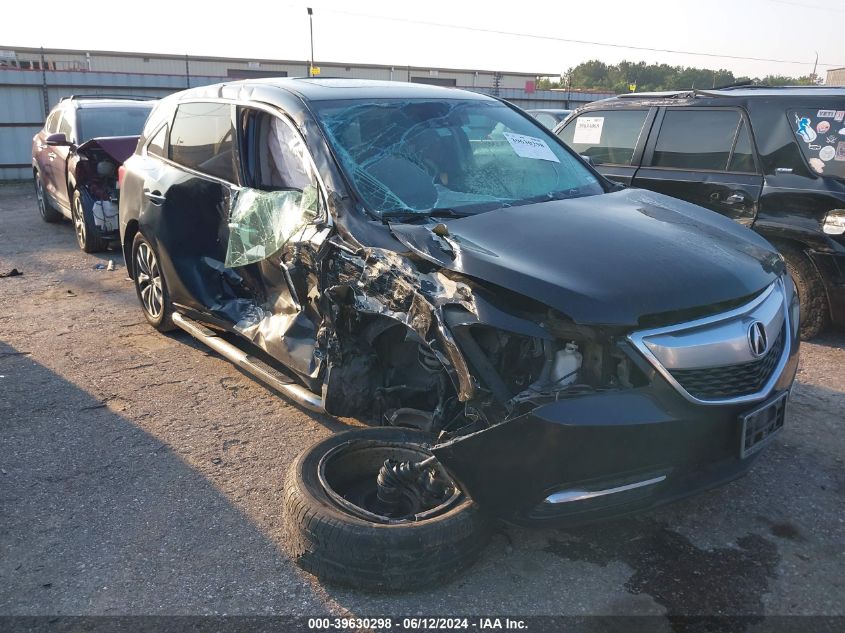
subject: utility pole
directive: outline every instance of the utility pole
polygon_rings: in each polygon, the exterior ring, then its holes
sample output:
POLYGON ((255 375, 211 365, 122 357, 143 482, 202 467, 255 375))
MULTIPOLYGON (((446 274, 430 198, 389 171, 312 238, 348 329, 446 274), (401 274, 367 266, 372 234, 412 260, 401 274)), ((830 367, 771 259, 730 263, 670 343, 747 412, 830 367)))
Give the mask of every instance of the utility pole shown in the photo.
POLYGON ((818 57, 818 53, 816 50, 815 55, 815 60, 813 70, 811 75, 811 79, 815 84, 817 79, 816 71, 817 73, 818 57))
POLYGON ((190 88, 190 76, 189 59, 188 54, 185 54, 185 66, 186 84, 186 88, 190 88))
POLYGON ((314 76, 314 52, 313 29, 313 11, 311 7, 307 7, 307 12, 309 17, 310 39, 310 54, 309 73, 309 77, 314 76))

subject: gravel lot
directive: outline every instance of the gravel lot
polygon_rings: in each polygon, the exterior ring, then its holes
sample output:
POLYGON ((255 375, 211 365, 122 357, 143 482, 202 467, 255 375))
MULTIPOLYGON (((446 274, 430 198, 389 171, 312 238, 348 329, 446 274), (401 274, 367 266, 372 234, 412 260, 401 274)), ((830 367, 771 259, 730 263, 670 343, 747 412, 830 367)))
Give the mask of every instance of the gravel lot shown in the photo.
POLYGON ((578 530, 501 528, 478 565, 445 586, 400 596, 372 595, 327 585, 299 571, 285 555, 280 513, 282 478, 293 457, 314 440, 345 428, 342 423, 294 407, 182 333, 161 336, 145 323, 118 251, 90 256, 77 249, 70 222, 49 226, 39 218, 31 183, 0 186, 0 273, 16 267, 25 274, 0 281, 0 614, 319 614, 390 615, 793 614, 845 615, 845 333, 838 331, 805 346, 786 429, 745 478, 720 489, 649 514, 578 530), (117 264, 114 272, 94 268, 111 259, 117 264))

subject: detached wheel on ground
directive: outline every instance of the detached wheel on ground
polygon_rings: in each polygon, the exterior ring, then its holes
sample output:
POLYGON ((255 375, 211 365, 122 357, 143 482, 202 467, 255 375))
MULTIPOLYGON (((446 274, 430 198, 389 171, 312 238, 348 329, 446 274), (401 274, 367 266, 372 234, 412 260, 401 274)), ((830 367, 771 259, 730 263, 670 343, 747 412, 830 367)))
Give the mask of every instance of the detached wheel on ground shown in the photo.
POLYGON ((789 244, 778 244, 778 248, 783 256, 799 297, 800 321, 800 336, 802 340, 808 340, 816 336, 826 328, 829 322, 829 307, 825 287, 819 274, 810 260, 799 247, 789 244))
POLYGON ((155 329, 161 332, 172 331, 175 327, 171 320, 172 308, 166 283, 160 267, 158 257, 151 244, 140 232, 135 235, 132 246, 131 271, 137 295, 146 319, 155 329))
POLYGON ((40 173, 35 172, 35 188, 37 204, 40 215, 45 222, 52 223, 58 222, 63 218, 62 214, 51 206, 46 195, 40 173))
POLYGON ((290 552, 299 566, 322 579, 371 591, 401 591, 429 586, 466 568, 483 552, 492 531, 492 522, 480 512, 475 504, 458 489, 427 449, 432 436, 419 431, 394 427, 381 427, 344 432, 322 440, 305 451, 295 460, 288 474, 284 494, 285 536, 290 552))
POLYGON ((108 243, 100 238, 93 220, 93 210, 84 208, 81 194, 79 190, 74 190, 72 198, 72 219, 77 242, 81 250, 87 253, 101 252, 107 249, 108 243))

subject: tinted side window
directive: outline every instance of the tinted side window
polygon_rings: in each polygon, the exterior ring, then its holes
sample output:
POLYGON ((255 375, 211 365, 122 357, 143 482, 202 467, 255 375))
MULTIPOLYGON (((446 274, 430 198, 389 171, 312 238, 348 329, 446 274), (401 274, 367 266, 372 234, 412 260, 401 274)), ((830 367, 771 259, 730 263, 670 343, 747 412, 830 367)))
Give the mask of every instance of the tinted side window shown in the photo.
POLYGON ((580 154, 590 157, 595 164, 607 164, 630 165, 639 138, 648 114, 648 110, 619 110, 615 111, 593 111, 585 113, 570 121, 559 134, 562 140, 580 154))
POLYGON ((756 168, 753 156, 753 151, 748 127, 744 121, 740 125, 740 129, 730 162, 729 167, 729 171, 738 172, 756 172, 756 168))
POLYGON ((150 141, 147 147, 147 153, 153 155, 165 157, 166 156, 165 149, 165 144, 168 125, 163 125, 150 141))
POLYGON ((734 110, 679 110, 669 109, 665 114, 659 134, 652 161, 652 166, 686 169, 716 170, 723 171, 727 169, 728 161, 740 121, 740 114, 734 110))
POLYGON ((230 182, 236 182, 233 147, 234 133, 232 122, 232 105, 216 103, 189 103, 180 105, 177 109, 170 136, 169 151, 171 160, 186 166, 230 182))

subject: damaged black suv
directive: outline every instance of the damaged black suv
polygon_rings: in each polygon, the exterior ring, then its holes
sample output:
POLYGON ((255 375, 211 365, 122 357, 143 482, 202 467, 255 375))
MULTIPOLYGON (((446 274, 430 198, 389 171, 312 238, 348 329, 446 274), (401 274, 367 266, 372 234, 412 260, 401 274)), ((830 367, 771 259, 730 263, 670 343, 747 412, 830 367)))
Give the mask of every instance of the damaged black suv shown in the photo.
POLYGON ((126 162, 120 205, 121 236, 125 258, 147 321, 160 330, 181 328, 308 409, 362 419, 379 426, 335 434, 302 454, 292 466, 283 495, 287 544, 301 566, 323 577, 368 588, 401 589, 429 583, 465 566, 484 546, 493 516, 526 523, 577 522, 647 508, 734 479, 747 471, 762 446, 781 428, 798 358, 798 301, 782 258, 762 237, 718 214, 654 192, 620 188, 601 176, 536 121, 507 103, 482 95, 432 86, 329 79, 260 79, 192 89, 162 100, 151 114, 135 154, 126 162))

